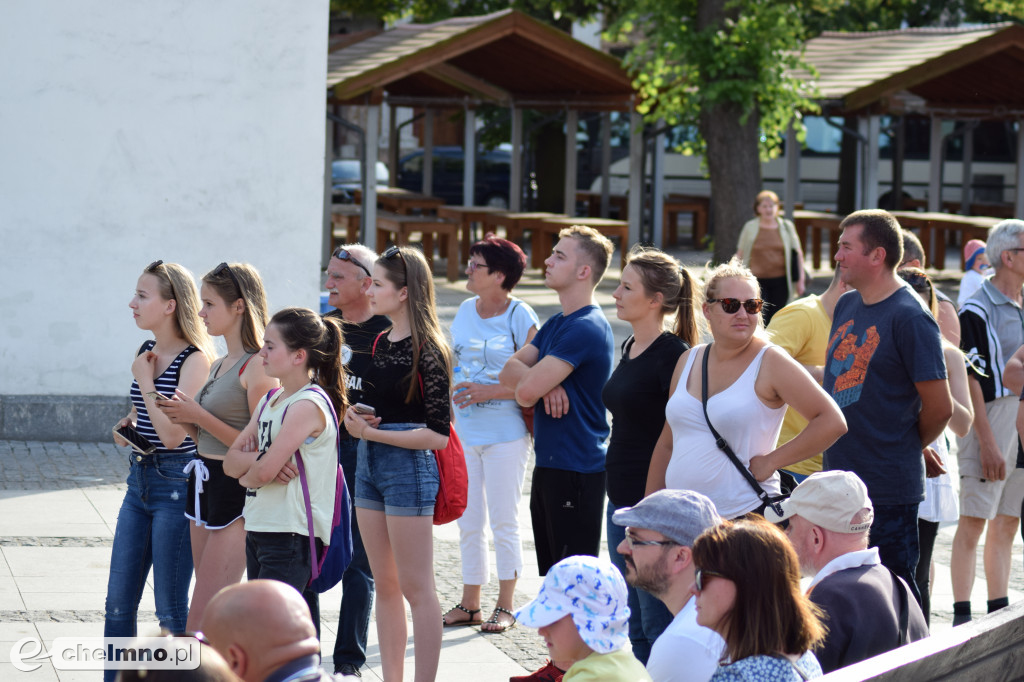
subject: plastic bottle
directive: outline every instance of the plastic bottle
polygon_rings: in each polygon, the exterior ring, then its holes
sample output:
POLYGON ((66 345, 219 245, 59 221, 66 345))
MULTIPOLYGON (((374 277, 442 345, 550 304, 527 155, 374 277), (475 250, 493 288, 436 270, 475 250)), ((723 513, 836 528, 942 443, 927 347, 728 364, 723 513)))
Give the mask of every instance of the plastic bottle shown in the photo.
MULTIPOLYGON (((453 379, 456 384, 470 381, 469 372, 459 366, 453 367, 453 379)), ((457 407, 457 415, 460 417, 468 417, 472 412, 473 406, 472 404, 464 407, 457 407)), ((467 390, 466 388, 460 388, 455 393, 455 395, 467 390)))

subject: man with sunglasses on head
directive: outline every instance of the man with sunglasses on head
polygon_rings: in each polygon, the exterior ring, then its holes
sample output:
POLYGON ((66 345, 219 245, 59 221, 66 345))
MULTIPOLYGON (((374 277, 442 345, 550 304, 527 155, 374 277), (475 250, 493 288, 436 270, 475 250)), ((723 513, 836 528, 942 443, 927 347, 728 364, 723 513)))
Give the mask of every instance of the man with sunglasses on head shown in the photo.
POLYGON ((915 576, 920 551, 918 539, 918 506, 923 499, 926 470, 933 476, 942 472, 942 463, 927 446, 940 436, 953 412, 938 324, 915 293, 895 272, 903 257, 902 231, 894 216, 883 210, 863 210, 845 217, 835 259, 842 281, 855 290, 841 296, 835 308, 825 362, 823 387, 841 408, 849 429, 824 454, 823 469, 853 471, 866 485, 875 509, 869 544, 879 548, 881 562, 908 583, 919 602, 915 576))
MULTIPOLYGON (((347 244, 336 248, 328 265, 325 286, 329 294, 328 304, 336 308, 325 315, 339 320, 343 328, 342 360, 345 365, 348 401, 351 405, 363 400, 363 374, 369 367, 374 339, 391 324, 387 316, 373 315, 367 294, 372 280, 372 271, 378 255, 362 244, 347 244)), ((335 673, 343 679, 355 679, 361 677, 360 669, 365 662, 369 621, 373 598, 374 584, 368 561, 354 513, 352 519, 353 558, 342 579, 342 598, 337 636, 333 657, 335 673)), ((339 430, 341 439, 341 461, 350 495, 354 498, 357 440, 351 437, 341 423, 339 430)))
POLYGON ((718 667, 725 641, 715 631, 697 624, 695 603, 690 590, 696 579, 692 553, 693 541, 705 530, 722 522, 711 499, 697 492, 686 490, 663 489, 648 496, 632 507, 627 507, 614 511, 613 523, 626 528, 626 536, 616 550, 625 558, 625 579, 630 585, 645 590, 664 602, 675 618, 654 642, 646 667, 653 682, 703 682, 709 679, 718 667))

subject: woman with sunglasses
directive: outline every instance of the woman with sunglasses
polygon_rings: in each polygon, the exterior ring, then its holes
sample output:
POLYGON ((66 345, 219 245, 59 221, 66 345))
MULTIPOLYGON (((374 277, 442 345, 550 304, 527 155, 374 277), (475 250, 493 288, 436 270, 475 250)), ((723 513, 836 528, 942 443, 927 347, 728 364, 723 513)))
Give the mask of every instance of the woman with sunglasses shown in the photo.
POLYGON ((210 335, 223 337, 228 353, 214 362, 207 381, 195 399, 180 388, 171 400, 158 400, 157 405, 172 423, 183 426, 196 443, 198 456, 188 464, 189 484, 185 514, 190 520, 191 546, 196 579, 189 611, 188 631, 198 631, 207 602, 221 588, 240 581, 245 568, 245 528, 242 516, 246 489, 223 471, 224 460, 229 447, 249 422, 253 411, 261 398, 279 383, 266 375, 261 361, 251 361, 263 344, 263 335, 268 319, 266 299, 260 275, 252 265, 222 263, 203 277, 200 292, 202 307, 199 313, 210 335))
POLYGON ((693 544, 693 559, 696 569, 693 588, 698 624, 716 631, 725 641, 724 660, 711 678, 711 682, 754 680, 761 682, 795 682, 822 676, 822 670, 812 651, 825 637, 825 628, 821 621, 822 613, 801 590, 799 560, 790 542, 777 527, 760 518, 726 523, 705 530, 693 544))
POLYGON ((647 493, 664 488, 696 490, 711 498, 723 519, 763 511, 763 505, 750 483, 719 447, 708 425, 709 421, 771 498, 781 494, 778 470, 825 450, 846 431, 845 419, 835 403, 794 359, 767 340, 761 316, 762 304, 757 279, 736 258, 709 271, 704 288, 702 310, 714 342, 694 347, 681 355, 673 373, 665 424, 653 454, 647 484, 647 493), (787 404, 809 422, 795 439, 775 448, 787 404), (707 368, 707 417, 702 402, 704 364, 707 368))
POLYGON ((451 326, 455 357, 463 379, 453 387, 458 432, 464 448, 469 478, 468 506, 459 521, 463 581, 462 600, 443 615, 444 626, 480 624, 484 632, 501 632, 515 625, 513 597, 516 583, 523 566, 518 514, 531 439, 513 391, 499 384, 498 375, 509 357, 532 340, 538 329, 538 317, 529 305, 511 295, 528 262, 522 250, 510 241, 489 235, 471 247, 466 288, 475 295, 462 303, 451 326), (485 527, 489 522, 494 540, 499 588, 496 606, 488 619, 480 623, 481 589, 489 580, 488 546, 485 527))
MULTIPOLYGON (((184 632, 188 614, 188 592, 192 569, 188 524, 184 515, 188 484, 184 468, 195 455, 195 444, 185 428, 172 422, 155 404, 160 395, 173 395, 177 388, 191 394, 199 390, 209 371, 213 347, 199 320, 199 297, 191 273, 181 266, 158 260, 148 266, 139 278, 130 305, 137 327, 154 335, 137 352, 131 368, 134 379, 130 391, 132 410, 115 428, 132 427, 156 448, 149 454, 133 449, 124 500, 119 511, 112 550, 106 600, 105 637, 136 637, 138 607, 149 571, 152 566, 156 613, 161 627, 171 632, 184 632)), ((130 443, 116 434, 114 442, 125 447, 130 443)), ((104 680, 113 680, 117 671, 106 670, 104 680)))
MULTIPOLYGON (((665 368, 674 366, 682 353, 700 340, 695 312, 695 289, 692 277, 675 258, 657 249, 636 247, 629 255, 614 296, 617 317, 631 325, 632 335, 623 343, 620 361, 602 390, 602 401, 612 415, 612 426, 606 459, 607 483, 607 538, 610 557, 622 574, 626 572, 625 558, 616 549, 625 537, 625 529, 611 521, 616 509, 636 505, 644 496, 652 453, 664 422, 665 405, 670 394, 670 375, 665 368), (675 315, 672 331, 664 329, 667 315, 675 315)), ((627 589, 630 612, 629 632, 633 653, 643 664, 647 663, 653 643, 672 620, 672 615, 661 601, 647 592, 628 584, 627 589)))
POLYGON ((376 588, 376 619, 384 679, 389 682, 401 681, 408 636, 404 600, 410 603, 415 639, 415 682, 435 680, 440 652, 442 627, 433 571, 432 518, 440 480, 433 451, 445 448, 449 439, 451 414, 450 401, 451 351, 437 319, 433 283, 427 262, 421 252, 409 247, 391 247, 376 261, 369 295, 374 313, 391 318, 392 327, 375 338, 370 365, 363 379, 363 405, 354 405, 346 411, 345 426, 350 435, 360 440, 357 460, 355 507, 376 588))

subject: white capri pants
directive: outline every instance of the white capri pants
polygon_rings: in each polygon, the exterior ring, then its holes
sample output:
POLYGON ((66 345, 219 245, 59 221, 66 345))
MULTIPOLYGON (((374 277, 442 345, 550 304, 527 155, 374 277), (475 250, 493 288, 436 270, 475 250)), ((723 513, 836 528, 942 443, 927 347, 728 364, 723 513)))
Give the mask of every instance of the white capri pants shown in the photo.
POLYGON ((531 439, 529 435, 514 441, 478 446, 465 445, 464 450, 468 474, 468 492, 467 507, 459 521, 463 585, 484 585, 489 581, 490 571, 486 531, 488 520, 494 539, 498 579, 505 580, 517 578, 522 573, 523 563, 518 512, 529 454, 531 439))

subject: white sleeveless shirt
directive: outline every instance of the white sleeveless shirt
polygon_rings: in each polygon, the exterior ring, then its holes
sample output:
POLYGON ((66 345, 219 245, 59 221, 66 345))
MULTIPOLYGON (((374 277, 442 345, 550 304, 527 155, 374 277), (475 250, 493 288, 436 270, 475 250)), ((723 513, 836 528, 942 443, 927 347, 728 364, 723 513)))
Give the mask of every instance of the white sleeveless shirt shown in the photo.
MULTIPOLYGON (((699 349, 708 350, 705 344, 691 350, 677 386, 666 405, 666 418, 673 435, 673 452, 666 471, 666 487, 672 489, 687 489, 702 493, 714 502, 721 517, 728 519, 735 518, 755 509, 761 504, 753 490, 724 452, 717 447, 704 418, 701 400, 692 396, 686 388, 699 349)), ((765 346, 736 381, 724 390, 710 397, 708 401, 708 418, 745 466, 751 457, 774 451, 786 410, 786 404, 776 408, 767 407, 756 395, 754 387, 766 350, 772 346, 765 346)), ((770 496, 780 495, 779 477, 776 473, 760 484, 770 496)))

